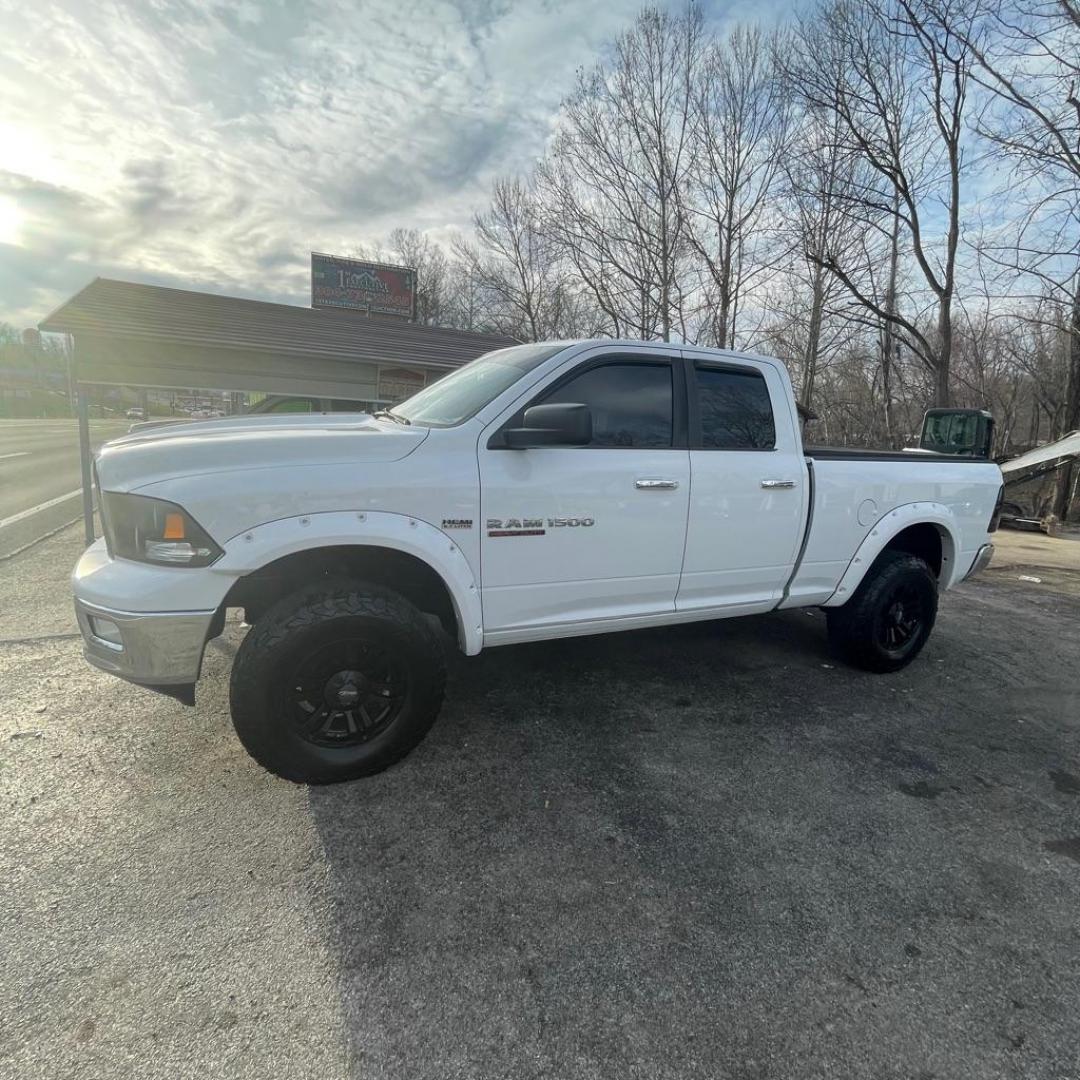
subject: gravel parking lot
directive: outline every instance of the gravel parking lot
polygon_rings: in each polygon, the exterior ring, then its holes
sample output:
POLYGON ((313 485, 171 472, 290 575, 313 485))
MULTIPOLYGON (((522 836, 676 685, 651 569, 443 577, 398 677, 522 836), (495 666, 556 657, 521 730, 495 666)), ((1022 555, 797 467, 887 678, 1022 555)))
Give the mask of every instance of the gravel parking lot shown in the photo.
POLYGON ((1008 565, 944 597, 938 628, 922 658, 897 676, 873 676, 835 665, 825 649, 824 618, 807 612, 503 649, 455 662, 446 709, 432 734, 405 763, 369 781, 316 790, 273 780, 246 757, 232 733, 226 709, 228 665, 241 631, 234 623, 210 649, 196 711, 98 674, 82 662, 65 578, 82 545, 72 529, 0 565, 0 746, 2 921, 0 1075, 16 1077, 349 1077, 380 1078, 754 1077, 1059 1078, 1080 1076, 1080 669, 1080 570, 1008 565))

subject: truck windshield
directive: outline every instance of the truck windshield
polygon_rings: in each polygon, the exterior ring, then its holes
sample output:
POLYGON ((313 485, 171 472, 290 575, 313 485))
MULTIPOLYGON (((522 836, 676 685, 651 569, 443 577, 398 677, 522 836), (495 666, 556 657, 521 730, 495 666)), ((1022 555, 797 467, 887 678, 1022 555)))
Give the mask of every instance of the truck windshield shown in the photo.
POLYGON ((470 418, 523 375, 566 347, 565 343, 537 345, 522 345, 499 350, 483 355, 393 407, 391 413, 414 424, 430 427, 448 427, 456 425, 470 418))

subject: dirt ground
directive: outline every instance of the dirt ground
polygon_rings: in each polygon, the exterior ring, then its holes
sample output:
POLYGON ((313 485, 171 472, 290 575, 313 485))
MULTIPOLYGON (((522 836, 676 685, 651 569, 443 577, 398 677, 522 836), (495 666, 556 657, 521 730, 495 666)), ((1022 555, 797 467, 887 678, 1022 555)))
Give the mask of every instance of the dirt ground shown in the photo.
POLYGON ((1019 578, 1023 573, 1025 583, 1034 586, 1040 585, 1075 596, 1080 595, 1080 532, 1069 538, 1049 537, 1043 533, 1006 529, 1002 528, 994 537, 995 551, 991 567, 992 577, 1019 578))

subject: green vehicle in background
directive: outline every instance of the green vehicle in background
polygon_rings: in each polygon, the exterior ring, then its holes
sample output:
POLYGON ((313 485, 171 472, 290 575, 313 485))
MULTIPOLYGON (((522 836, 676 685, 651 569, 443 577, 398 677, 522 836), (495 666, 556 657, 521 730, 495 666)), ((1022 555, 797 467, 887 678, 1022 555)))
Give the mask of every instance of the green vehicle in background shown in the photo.
POLYGON ((922 451, 987 459, 991 457, 994 433, 994 418, 988 411, 976 409, 934 408, 925 412, 918 449, 922 451))

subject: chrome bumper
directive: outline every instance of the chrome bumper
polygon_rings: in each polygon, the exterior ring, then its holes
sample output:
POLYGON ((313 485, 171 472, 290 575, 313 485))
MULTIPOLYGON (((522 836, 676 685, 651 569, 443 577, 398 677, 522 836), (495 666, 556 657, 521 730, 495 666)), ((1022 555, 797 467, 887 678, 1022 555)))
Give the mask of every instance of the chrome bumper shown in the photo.
POLYGON ((143 613, 118 611, 89 604, 76 597, 75 611, 84 642, 84 655, 91 664, 113 675, 177 697, 192 705, 194 701, 194 684, 199 676, 203 654, 215 613, 211 611, 168 613, 143 613))
POLYGON ((994 551, 994 546, 991 542, 982 546, 977 553, 970 568, 965 576, 964 580, 967 580, 984 570, 990 563, 992 559, 994 551))

